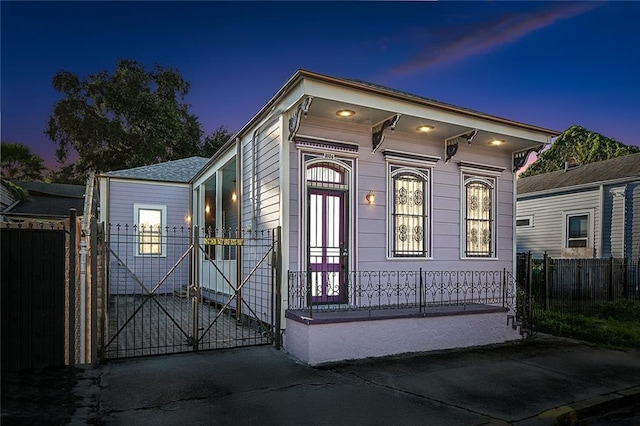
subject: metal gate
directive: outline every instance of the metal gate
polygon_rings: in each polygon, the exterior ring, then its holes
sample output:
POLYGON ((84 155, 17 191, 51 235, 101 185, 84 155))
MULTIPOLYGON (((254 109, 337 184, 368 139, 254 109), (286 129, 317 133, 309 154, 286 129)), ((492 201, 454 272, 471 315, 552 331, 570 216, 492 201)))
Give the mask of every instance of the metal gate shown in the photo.
POLYGON ((104 261, 107 269, 103 342, 101 346, 102 359, 157 355, 193 351, 279 343, 279 319, 276 284, 279 280, 281 265, 279 242, 280 229, 251 232, 236 230, 202 230, 197 227, 166 227, 161 230, 147 229, 124 225, 108 225, 103 240, 104 261))

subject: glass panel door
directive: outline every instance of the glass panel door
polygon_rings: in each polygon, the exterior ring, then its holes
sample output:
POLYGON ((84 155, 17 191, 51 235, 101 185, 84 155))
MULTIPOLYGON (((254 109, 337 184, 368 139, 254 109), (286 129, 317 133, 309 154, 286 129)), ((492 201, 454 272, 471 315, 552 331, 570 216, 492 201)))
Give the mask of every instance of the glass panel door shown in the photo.
POLYGON ((342 302, 346 301, 345 276, 347 261, 347 245, 345 239, 345 192, 322 189, 309 188, 309 228, 309 268, 313 303, 319 303, 342 302))

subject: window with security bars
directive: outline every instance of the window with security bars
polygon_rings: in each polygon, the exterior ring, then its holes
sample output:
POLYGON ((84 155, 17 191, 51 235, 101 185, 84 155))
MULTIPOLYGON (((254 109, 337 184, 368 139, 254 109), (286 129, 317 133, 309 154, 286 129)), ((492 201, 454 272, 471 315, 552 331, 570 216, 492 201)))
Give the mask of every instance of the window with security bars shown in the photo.
POLYGON ((407 171, 401 169, 392 174, 392 237, 391 257, 424 257, 428 255, 428 246, 426 238, 427 232, 427 181, 428 175, 415 171, 407 171))
POLYGON ((494 210, 494 196, 495 180, 490 178, 465 177, 464 186, 464 207, 463 205, 465 233, 464 252, 464 257, 495 257, 494 242, 494 219, 495 215, 494 210))

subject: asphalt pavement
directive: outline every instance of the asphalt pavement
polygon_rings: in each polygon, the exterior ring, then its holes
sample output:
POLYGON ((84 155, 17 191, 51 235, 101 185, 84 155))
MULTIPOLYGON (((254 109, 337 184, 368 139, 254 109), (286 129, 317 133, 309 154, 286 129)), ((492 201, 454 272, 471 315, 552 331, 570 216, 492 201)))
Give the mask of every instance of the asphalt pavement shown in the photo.
POLYGON ((500 345, 336 363, 313 367, 298 362, 286 352, 269 346, 115 361, 102 366, 78 369, 77 378, 66 403, 59 403, 59 411, 66 407, 68 419, 48 405, 49 413, 21 413, 14 388, 13 398, 5 398, 5 381, 3 377, 2 424, 32 424, 177 425, 541 425, 553 424, 640 425, 640 350, 606 349, 576 341, 537 334, 525 341, 500 345))

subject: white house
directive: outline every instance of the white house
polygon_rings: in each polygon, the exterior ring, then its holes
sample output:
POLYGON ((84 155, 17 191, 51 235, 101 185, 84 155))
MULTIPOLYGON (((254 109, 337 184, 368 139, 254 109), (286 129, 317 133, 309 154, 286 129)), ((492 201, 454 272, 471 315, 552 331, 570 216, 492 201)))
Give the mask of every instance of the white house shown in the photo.
MULTIPOLYGON (((558 132, 450 105, 361 81, 336 78, 299 69, 282 87, 233 137, 193 179, 193 224, 206 229, 214 200, 217 222, 249 232, 281 227, 282 272, 280 317, 284 348, 303 361, 314 364, 338 360, 495 343, 520 338, 507 322, 512 301, 515 248, 515 172, 524 164, 529 153, 541 149, 558 132)), ((249 264, 234 270, 243 275, 252 268, 249 264)))
MULTIPOLYGON (((110 232, 110 278, 127 275, 132 278, 110 288, 113 294, 136 294, 136 287, 153 300, 171 294, 157 304, 192 348, 225 346, 239 334, 238 342, 263 342, 238 329, 240 323, 263 336, 271 336, 294 356, 311 364, 366 357, 489 344, 522 338, 514 322, 515 208, 516 171, 525 164, 528 155, 549 143, 555 131, 446 104, 369 83, 298 70, 282 87, 206 164, 186 158, 181 179, 163 176, 163 170, 176 172, 175 162, 101 175, 102 218, 113 228, 119 220, 136 227, 127 244, 118 249, 116 233, 110 232), (172 311, 175 295, 194 298, 193 312, 202 312, 204 305, 216 308, 209 320, 194 317, 189 326, 181 326, 181 316, 172 311), (185 226, 194 232, 176 243, 169 230, 185 226), (219 331, 222 313, 235 320, 219 331), (201 337, 215 329, 217 338, 220 345, 201 337), (143 218, 153 226, 142 230, 143 218)), ((135 321, 137 310, 119 324, 119 333, 135 321)), ((129 298, 140 308, 147 302, 129 298)), ((176 331, 155 333, 161 338, 176 331)), ((171 341, 174 348, 185 342, 171 341)))
POLYGON ((517 179, 517 248, 519 252, 546 253, 553 257, 612 257, 637 260, 640 256, 640 152, 604 161, 572 167, 568 167, 564 170, 517 179))

